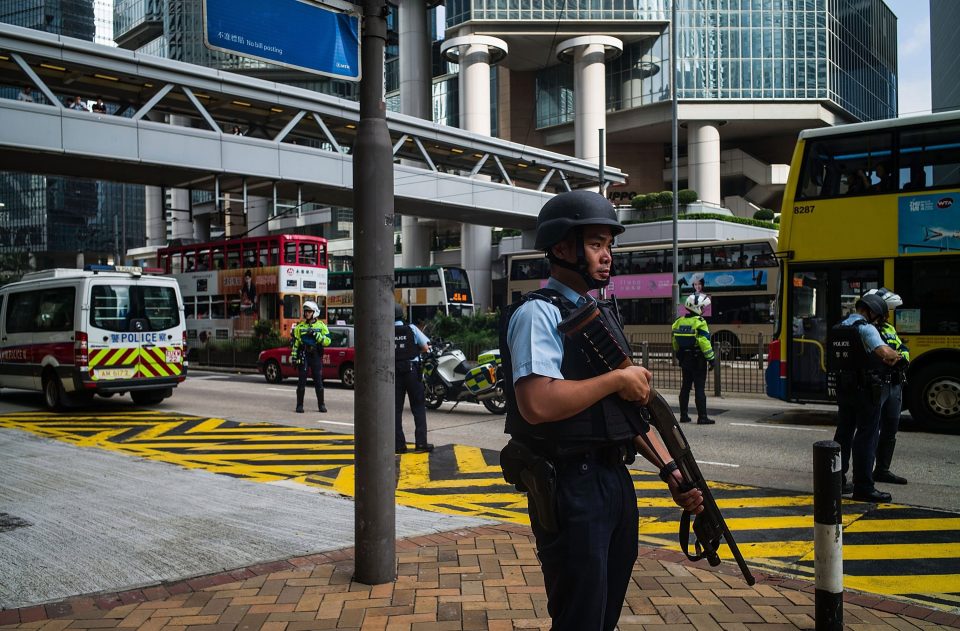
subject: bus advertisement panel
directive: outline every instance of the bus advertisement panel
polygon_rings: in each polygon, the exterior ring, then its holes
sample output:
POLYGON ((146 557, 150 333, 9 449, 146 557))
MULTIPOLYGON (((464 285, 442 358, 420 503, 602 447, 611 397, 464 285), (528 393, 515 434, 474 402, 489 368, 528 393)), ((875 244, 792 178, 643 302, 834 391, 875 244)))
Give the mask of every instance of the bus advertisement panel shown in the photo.
MULTIPOLYGON (((770 335, 774 302, 779 276, 774 254, 777 246, 775 239, 754 239, 688 243, 680 244, 678 282, 682 300, 695 291, 711 295, 712 304, 703 312, 709 321, 714 346, 723 359, 733 359, 755 353, 756 340, 770 335)), ((653 334, 669 335, 670 326, 676 317, 684 312, 682 305, 672 305, 672 245, 616 247, 613 254, 613 273, 606 294, 616 297, 626 332, 631 340, 642 340, 653 334)), ((524 293, 545 286, 549 273, 548 261, 542 253, 511 254, 507 260, 507 304, 514 302, 524 293)))
POLYGON ((857 299, 867 290, 883 286, 898 293, 904 302, 891 319, 912 353, 903 400, 914 420, 934 427, 960 427, 960 318, 955 289, 960 279, 960 112, 938 114, 802 131, 792 161, 781 217, 780 244, 784 260, 775 338, 770 348, 767 378, 767 394, 788 401, 829 401, 836 395, 828 389, 824 347, 829 329, 852 311, 857 299))

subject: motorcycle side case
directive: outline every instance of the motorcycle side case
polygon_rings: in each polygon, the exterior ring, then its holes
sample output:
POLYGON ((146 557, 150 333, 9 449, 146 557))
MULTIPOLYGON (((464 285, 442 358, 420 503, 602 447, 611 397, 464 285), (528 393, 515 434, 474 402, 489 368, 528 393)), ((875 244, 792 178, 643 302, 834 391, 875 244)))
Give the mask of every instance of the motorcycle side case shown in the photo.
POLYGON ((473 368, 468 371, 465 377, 464 384, 468 391, 474 394, 480 394, 494 387, 496 383, 496 364, 492 363, 484 363, 473 368))
POLYGON ((493 349, 482 352, 478 357, 478 364, 482 364, 495 363, 498 367, 501 363, 500 349, 493 349))

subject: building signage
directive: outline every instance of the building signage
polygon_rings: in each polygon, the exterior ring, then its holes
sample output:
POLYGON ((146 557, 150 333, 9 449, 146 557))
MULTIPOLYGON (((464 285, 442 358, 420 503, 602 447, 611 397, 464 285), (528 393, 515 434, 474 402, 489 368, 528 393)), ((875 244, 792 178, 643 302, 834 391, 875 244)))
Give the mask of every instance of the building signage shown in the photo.
POLYGON ((347 80, 360 81, 360 18, 356 8, 343 2, 344 11, 306 0, 203 0, 204 42, 207 47, 304 71, 347 80))

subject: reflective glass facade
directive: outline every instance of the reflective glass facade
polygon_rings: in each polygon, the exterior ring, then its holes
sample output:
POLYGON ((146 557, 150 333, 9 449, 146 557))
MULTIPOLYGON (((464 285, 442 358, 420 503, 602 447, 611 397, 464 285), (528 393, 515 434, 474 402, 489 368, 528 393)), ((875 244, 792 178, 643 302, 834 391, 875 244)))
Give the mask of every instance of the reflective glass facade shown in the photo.
MULTIPOLYGON (((141 186, 3 171, 0 175, 0 258, 0 280, 8 280, 31 267, 40 269, 56 265, 73 267, 78 252, 84 252, 88 260, 104 260, 123 248, 122 235, 126 234, 126 249, 144 245, 144 194, 141 186), (123 211, 126 207, 126 222, 123 211)), ((109 0, 0 0, 0 22, 61 34, 86 40, 104 39, 105 17, 111 14, 109 0)), ((17 98, 18 88, 3 88, 2 98, 17 98)), ((44 103, 38 90, 34 90, 34 99, 44 103)), ((57 95, 65 99, 72 95, 57 95)))
MULTIPOLYGON (((873 120, 897 116, 896 18, 882 0, 678 0, 679 69, 678 98, 685 100, 828 100, 857 120, 873 120)), ((555 23, 560 20, 612 20, 649 21, 650 30, 660 30, 663 35, 625 46, 623 56, 607 64, 607 99, 610 112, 667 100, 670 96, 669 0, 567 0, 542 3, 529 0, 448 0, 447 28, 469 21, 515 21, 555 23)), ((552 67, 537 73, 538 128, 573 121, 572 73, 568 67, 552 67)))

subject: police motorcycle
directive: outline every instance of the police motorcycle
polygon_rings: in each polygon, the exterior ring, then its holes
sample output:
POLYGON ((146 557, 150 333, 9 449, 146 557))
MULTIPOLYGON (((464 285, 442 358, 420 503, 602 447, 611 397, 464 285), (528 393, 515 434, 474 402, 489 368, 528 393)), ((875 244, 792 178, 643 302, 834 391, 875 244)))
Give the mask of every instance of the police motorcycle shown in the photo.
POLYGON ((445 400, 455 402, 454 408, 462 401, 482 403, 492 414, 504 414, 506 410, 506 403, 503 392, 501 363, 499 348, 480 353, 476 365, 466 360, 465 354, 451 343, 441 339, 431 340, 431 351, 425 354, 422 362, 423 370, 422 375, 426 405, 430 409, 437 409, 445 400))

